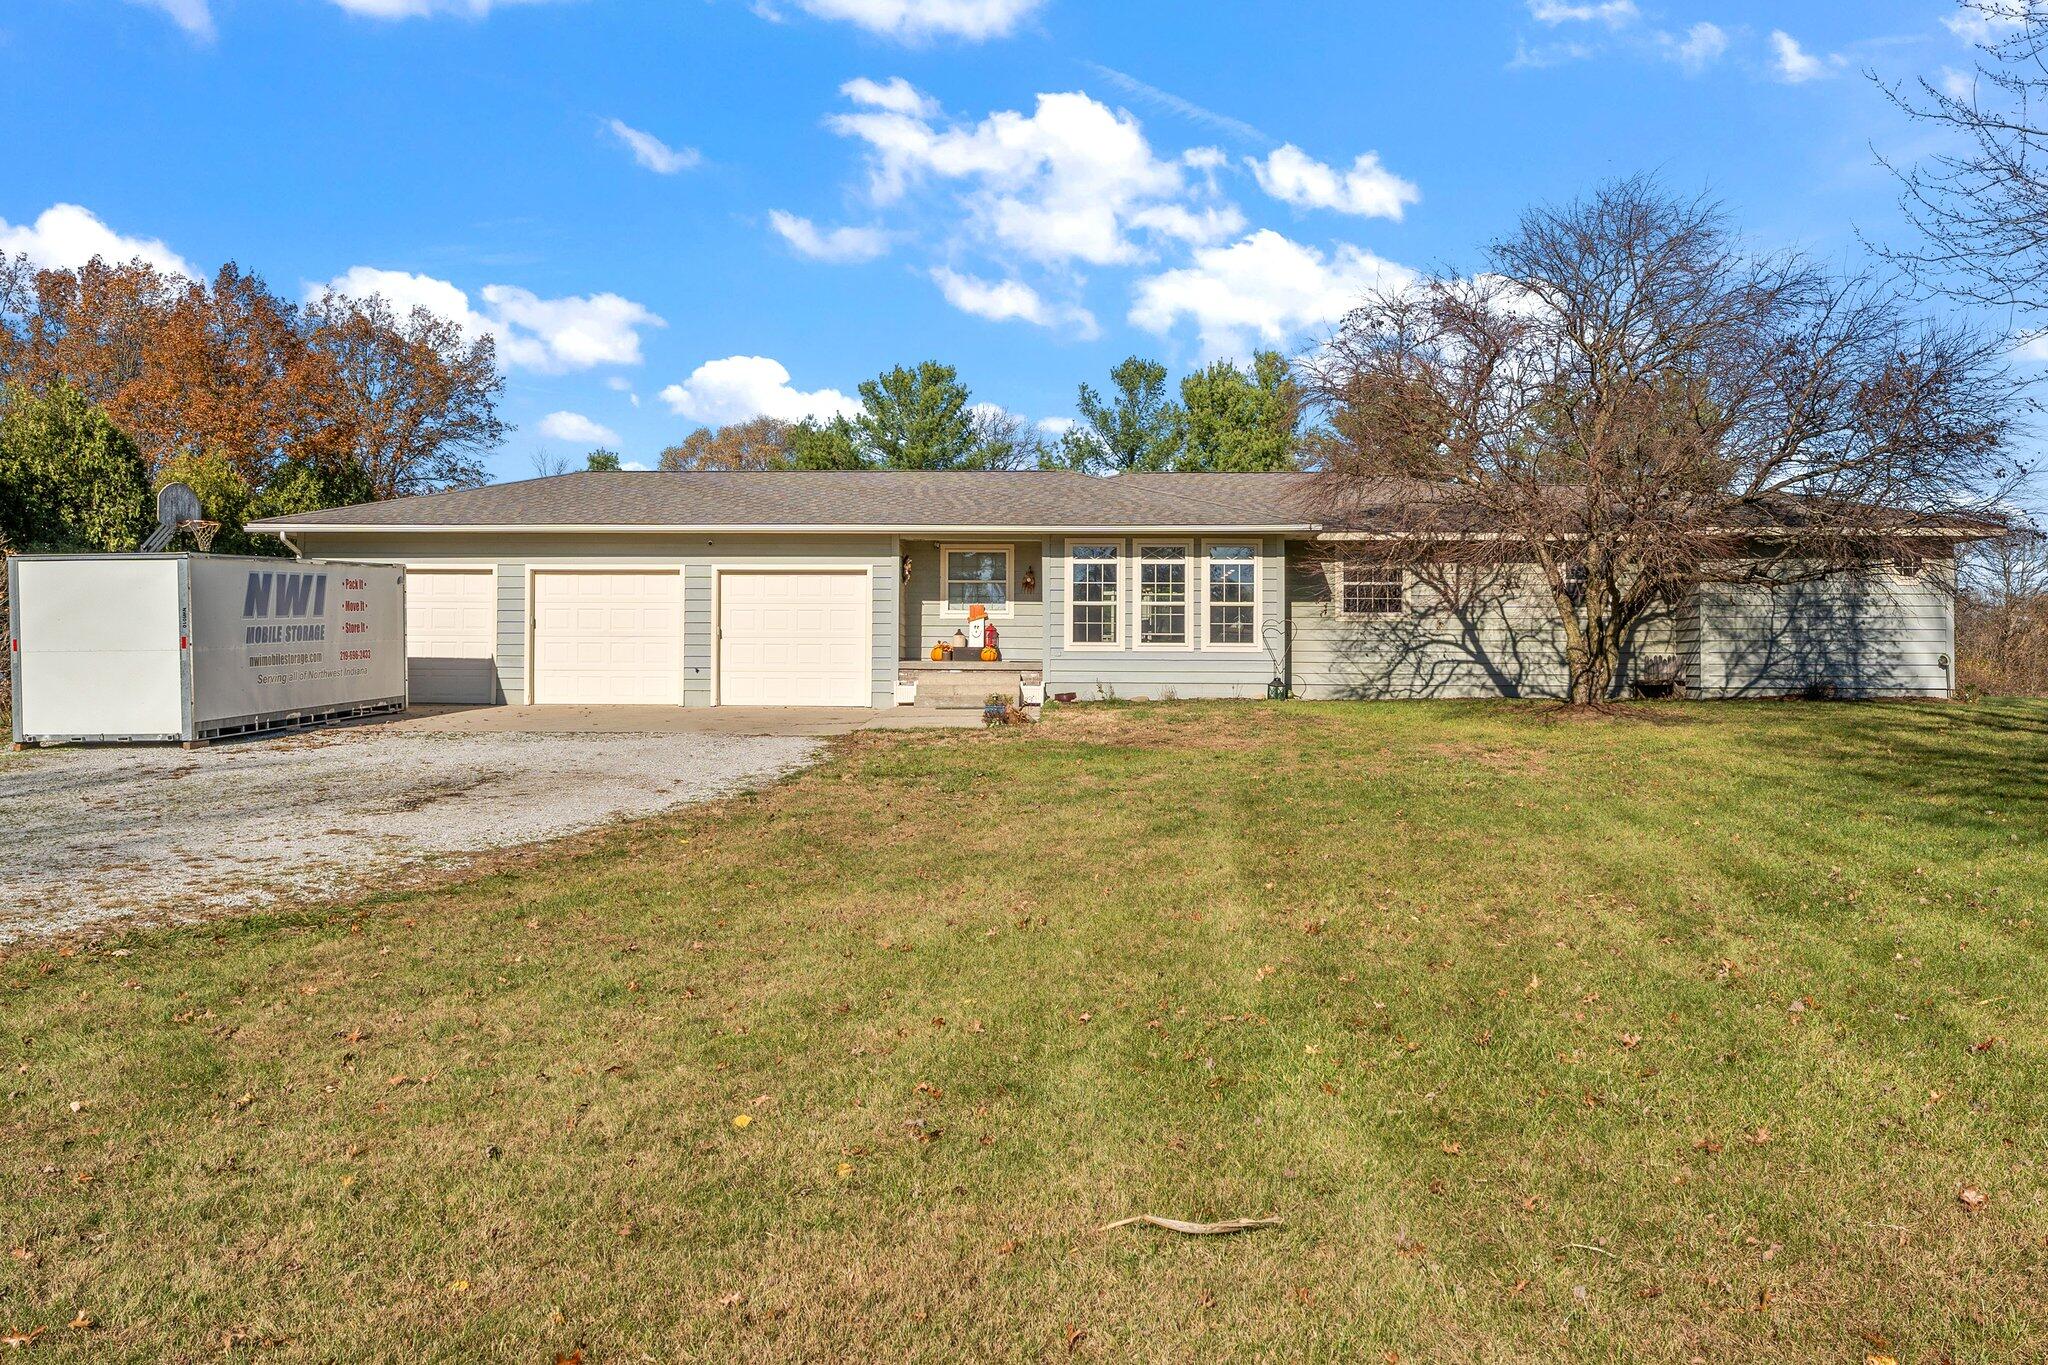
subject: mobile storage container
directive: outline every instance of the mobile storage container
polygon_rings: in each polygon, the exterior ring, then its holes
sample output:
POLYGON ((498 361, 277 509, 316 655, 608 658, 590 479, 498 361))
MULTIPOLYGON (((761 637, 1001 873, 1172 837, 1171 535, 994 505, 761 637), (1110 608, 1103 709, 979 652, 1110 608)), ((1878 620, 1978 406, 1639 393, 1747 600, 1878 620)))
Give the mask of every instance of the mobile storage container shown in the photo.
POLYGON ((404 571, 398 567, 181 553, 177 554, 25 555, 7 560, 11 620, 8 645, 14 676, 13 738, 16 744, 206 741, 405 709, 404 571))

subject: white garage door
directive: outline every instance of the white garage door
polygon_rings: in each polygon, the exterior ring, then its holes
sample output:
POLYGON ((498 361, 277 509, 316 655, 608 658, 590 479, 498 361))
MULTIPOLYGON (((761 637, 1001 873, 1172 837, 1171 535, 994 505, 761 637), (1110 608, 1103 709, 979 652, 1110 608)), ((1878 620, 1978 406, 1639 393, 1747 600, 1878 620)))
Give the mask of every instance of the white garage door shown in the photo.
POLYGON ((681 704, 681 574, 671 571, 544 571, 534 574, 534 701, 539 704, 681 704))
POLYGON ((725 706, 844 707, 872 706, 872 625, 869 576, 862 572, 728 572, 720 575, 719 702, 725 706))
POLYGON ((497 699, 495 651, 495 575, 489 570, 407 569, 405 611, 410 698, 415 703, 494 703, 497 699))

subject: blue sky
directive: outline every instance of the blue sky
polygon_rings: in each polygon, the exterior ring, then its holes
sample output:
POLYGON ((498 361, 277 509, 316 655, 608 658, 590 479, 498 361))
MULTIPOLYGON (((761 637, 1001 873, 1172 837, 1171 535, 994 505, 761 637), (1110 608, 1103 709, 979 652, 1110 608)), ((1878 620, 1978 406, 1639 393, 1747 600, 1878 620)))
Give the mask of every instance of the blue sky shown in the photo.
POLYGON ((0 248, 67 265, 95 249, 144 252, 202 273, 232 259, 296 298, 318 288, 371 289, 431 305, 499 338, 514 434, 490 463, 500 478, 529 475, 536 453, 576 456, 601 440, 643 463, 699 423, 830 410, 879 369, 934 356, 957 365, 978 398, 1052 424, 1072 415, 1074 388, 1136 350, 1181 369, 1265 344, 1295 351, 1322 332, 1360 288, 1416 270, 1468 267, 1524 206, 1641 169, 1722 197, 1754 240, 1858 263, 1858 234, 1908 241, 1874 149, 1908 161, 1931 147, 1865 77, 1944 79, 1974 59, 1949 0, 1438 0, 754 0, 16 0, 0 12, 0 114, 14 148, 0 192, 0 248))

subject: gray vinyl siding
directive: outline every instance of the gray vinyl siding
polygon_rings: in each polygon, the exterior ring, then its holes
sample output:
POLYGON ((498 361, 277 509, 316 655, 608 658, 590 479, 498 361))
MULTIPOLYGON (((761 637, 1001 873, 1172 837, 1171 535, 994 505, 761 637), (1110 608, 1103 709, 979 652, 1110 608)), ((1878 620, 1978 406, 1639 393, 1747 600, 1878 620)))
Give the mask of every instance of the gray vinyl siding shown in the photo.
MULTIPOLYGON (((1560 628, 1542 586, 1510 573, 1458 607, 1411 576, 1406 610, 1394 618, 1344 618, 1335 611, 1328 547, 1267 536, 1260 543, 1258 648, 1228 651, 1203 646, 1203 547, 1245 538, 1192 538, 1191 646, 1170 651, 1133 648, 1137 615, 1135 545, 1144 537, 1111 537, 1122 549, 1120 645, 1111 651, 1067 647, 1068 537, 1017 541, 1017 615, 998 624, 1004 653, 1018 661, 1042 660, 1048 693, 1098 698, 1259 697, 1276 675, 1305 698, 1561 696, 1568 684, 1560 628), (1037 592, 1021 588, 1027 568, 1035 570, 1037 592)), ((872 575, 872 704, 893 707, 901 656, 920 654, 958 623, 942 614, 938 544, 879 535, 694 536, 472 532, 414 534, 367 531, 294 533, 306 557, 495 569, 499 700, 522 704, 528 694, 529 569, 610 566, 679 570, 683 581, 683 704, 710 705, 715 687, 715 569, 770 566, 863 569, 872 575), (911 582, 902 582, 903 554, 911 557, 911 582)), ((1948 695, 1954 650, 1952 562, 1912 575, 1875 571, 1776 586, 1708 585, 1672 613, 1644 623, 1624 663, 1623 686, 1643 658, 1675 655, 1691 695, 1709 698, 1784 695, 1820 686, 1846 697, 1936 697, 1948 695)))
POLYGON ((1889 570, 1871 570, 1771 585, 1710 584, 1697 592, 1700 645, 1694 695, 1710 698, 1781 696, 1819 688, 1851 698, 1946 697, 1953 684, 1945 659, 1954 659, 1953 565, 1939 564, 1912 575, 1889 570))
MULTIPOLYGON (((1453 592, 1432 587, 1421 573, 1409 573, 1402 613, 1378 617, 1345 617, 1338 612, 1336 564, 1316 545, 1296 544, 1288 561, 1291 683, 1296 695, 1309 699, 1352 699, 1513 697, 1558 698, 1568 693, 1569 677, 1562 627, 1546 587, 1528 571, 1505 570, 1453 592)), ((1641 624, 1623 660, 1622 688, 1643 660, 1674 653, 1670 617, 1660 612, 1641 624)))
POLYGON ((1072 649, 1067 642, 1068 539, 1048 538, 1043 546, 1046 637, 1045 687, 1049 696, 1071 691, 1083 700, 1126 699, 1263 697, 1270 681, 1284 673, 1286 653, 1284 543, 1279 537, 1196 537, 1192 543, 1190 621, 1193 646, 1182 649, 1134 649, 1136 618, 1135 541, 1190 539, 1186 537, 1075 537, 1080 542, 1118 541, 1124 553, 1120 587, 1119 647, 1113 650, 1072 649), (1258 647, 1251 649, 1221 649, 1204 646, 1202 625, 1206 574, 1202 559, 1206 544, 1256 544, 1260 551, 1258 578, 1258 647))
POLYGON ((714 573, 709 562, 693 562, 684 565, 684 609, 685 615, 683 703, 687 706, 710 706, 713 701, 714 638, 716 627, 714 616, 714 573))
MULTIPOLYGON (((950 639, 955 631, 964 627, 965 617, 946 615, 941 542, 903 541, 902 554, 910 560, 910 577, 903 590, 904 610, 900 654, 903 659, 922 659, 939 639, 950 639)), ((1013 600, 1011 617, 994 619, 1001 651, 1007 660, 1042 662, 1044 658, 1044 569, 1040 541, 963 540, 946 544, 1009 545, 1012 551, 1013 600), (1028 589, 1023 585, 1028 572, 1036 585, 1028 589)))
POLYGON ((523 703, 527 694, 526 644, 528 620, 524 566, 516 562, 498 562, 495 567, 495 583, 497 603, 496 634, 496 670, 498 681, 497 704, 523 703))
POLYGON ((496 564, 498 602, 497 663, 502 700, 517 704, 527 700, 530 608, 527 600, 529 569, 608 567, 680 570, 684 582, 683 704, 707 706, 713 699, 715 635, 713 579, 716 568, 766 567, 869 570, 874 585, 871 600, 871 705, 893 707, 897 680, 899 579, 896 539, 888 535, 805 535, 693 536, 520 533, 391 533, 347 531, 293 534, 304 556, 411 564, 496 564))

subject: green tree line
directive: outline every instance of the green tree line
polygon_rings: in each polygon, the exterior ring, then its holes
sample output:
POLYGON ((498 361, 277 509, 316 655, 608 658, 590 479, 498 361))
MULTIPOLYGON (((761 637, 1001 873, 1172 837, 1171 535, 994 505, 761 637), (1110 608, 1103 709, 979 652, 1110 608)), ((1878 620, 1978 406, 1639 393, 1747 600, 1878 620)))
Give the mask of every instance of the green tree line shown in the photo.
POLYGON ((935 361, 896 367, 858 386, 861 410, 850 415, 793 423, 768 417, 695 431, 660 455, 663 470, 965 470, 1060 468, 1098 474, 1130 472, 1260 472, 1299 467, 1303 401, 1285 357, 1271 351, 1257 354, 1248 369, 1222 360, 1182 379, 1177 400, 1169 391, 1167 368, 1135 355, 1112 369, 1106 394, 1084 382, 1076 393, 1077 423, 1054 438, 1012 413, 976 403, 954 367, 935 361))

